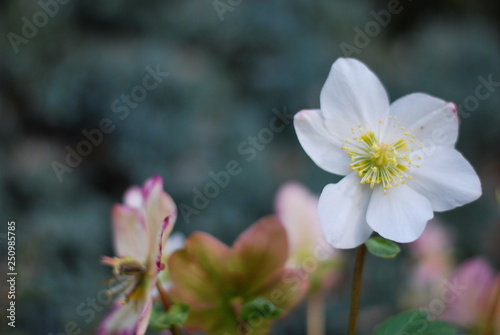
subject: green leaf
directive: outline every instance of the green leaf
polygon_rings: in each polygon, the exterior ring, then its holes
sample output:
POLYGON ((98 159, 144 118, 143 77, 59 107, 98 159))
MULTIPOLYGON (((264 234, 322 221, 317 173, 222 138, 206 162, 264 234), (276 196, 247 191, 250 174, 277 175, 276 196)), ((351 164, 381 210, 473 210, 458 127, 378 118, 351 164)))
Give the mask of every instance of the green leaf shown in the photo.
POLYGON ((428 321, 427 313, 420 311, 407 311, 392 317, 375 327, 374 335, 455 335, 458 331, 442 321, 428 321))
POLYGON ((370 253, 378 257, 385 258, 392 258, 396 257, 400 250, 399 246, 395 243, 386 239, 378 237, 373 237, 364 242, 367 248, 370 253))
POLYGON ((273 318, 278 316, 282 314, 283 310, 277 307, 271 302, 268 300, 260 297, 243 304, 240 315, 243 320, 248 320, 258 315, 263 318, 273 318))
POLYGON ((161 309, 153 309, 151 317, 149 324, 149 327, 156 330, 164 330, 169 328, 173 325, 182 325, 187 319, 189 308, 189 306, 185 304, 173 304, 168 311, 161 309))

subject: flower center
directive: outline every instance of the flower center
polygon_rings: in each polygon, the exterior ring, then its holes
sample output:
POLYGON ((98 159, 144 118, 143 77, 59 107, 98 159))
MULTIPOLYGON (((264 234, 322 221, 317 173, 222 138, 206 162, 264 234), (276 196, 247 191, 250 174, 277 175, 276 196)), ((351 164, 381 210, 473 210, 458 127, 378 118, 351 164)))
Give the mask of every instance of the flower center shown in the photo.
MULTIPOLYGON (((369 184, 372 189, 380 183, 383 188, 385 194, 389 188, 403 184, 412 178, 408 173, 409 166, 419 167, 419 165, 414 165, 408 153, 412 152, 411 145, 414 141, 414 136, 407 132, 402 132, 402 138, 395 141, 387 142, 380 142, 373 131, 365 129, 360 125, 357 131, 352 129, 353 139, 346 139, 342 148, 351 158, 350 168, 358 173, 361 184, 369 184)), ((404 127, 399 128, 404 131, 404 127)))
POLYGON ((125 304, 130 301, 137 300, 143 294, 145 282, 147 278, 146 273, 146 267, 136 260, 130 257, 117 257, 113 258, 109 257, 103 257, 102 263, 113 267, 114 278, 109 281, 111 282, 120 281, 120 283, 109 290, 107 294, 111 295, 120 291, 124 291, 124 299, 120 304, 125 304))

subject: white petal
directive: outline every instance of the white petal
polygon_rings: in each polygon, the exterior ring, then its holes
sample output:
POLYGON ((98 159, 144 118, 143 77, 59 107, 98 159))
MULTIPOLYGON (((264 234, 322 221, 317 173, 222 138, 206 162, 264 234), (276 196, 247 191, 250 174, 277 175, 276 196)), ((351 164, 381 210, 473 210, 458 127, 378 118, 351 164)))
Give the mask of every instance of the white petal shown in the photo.
POLYGON ((391 116, 396 117, 391 125, 399 131, 400 127, 404 127, 408 130, 413 129, 413 133, 417 142, 422 142, 427 146, 454 146, 458 136, 458 118, 456 108, 454 104, 431 96, 423 93, 415 93, 403 97, 397 100, 391 105, 390 110, 391 116), (394 124, 397 121, 399 125, 394 124))
POLYGON ((294 124, 298 139, 304 150, 319 167, 329 172, 341 175, 345 175, 352 171, 349 166, 350 162, 349 156, 345 151, 341 149, 343 140, 328 131, 325 126, 323 116, 321 110, 303 110, 294 116, 294 124))
POLYGON ((136 186, 133 186, 128 189, 125 194, 124 199, 124 204, 130 207, 134 208, 139 209, 142 207, 143 203, 143 194, 142 189, 136 186))
POLYGON ((417 239, 422 233, 427 223, 433 216, 432 206, 427 199, 406 185, 399 185, 388 190, 385 195, 382 187, 375 187, 368 207, 367 218, 368 224, 378 233, 383 237, 401 243, 411 242, 417 239))
POLYGON ((339 58, 333 65, 325 84, 321 92, 320 99, 321 108, 326 119, 332 119, 338 130, 344 132, 348 135, 351 128, 368 121, 372 128, 377 126, 379 119, 386 119, 389 113, 389 102, 387 94, 381 83, 374 73, 364 64, 358 60, 347 58, 339 58))
POLYGON ((413 179, 407 184, 413 189, 427 198, 431 203, 434 211, 442 211, 449 210, 476 200, 482 194, 480 181, 474 170, 467 160, 457 150, 446 147, 435 147, 431 154, 423 155, 424 160, 420 168, 413 169, 412 174, 413 179))
POLYGON ((164 254, 169 255, 176 251, 177 250, 183 249, 185 245, 186 236, 181 232, 173 232, 175 233, 171 234, 164 246, 164 254))
POLYGON ((372 232, 366 221, 366 213, 371 193, 370 187, 360 184, 360 180, 357 173, 353 172, 345 177, 336 184, 330 184, 326 186, 321 194, 318 207, 321 225, 327 242, 336 248, 354 248, 365 242, 369 237, 372 232))

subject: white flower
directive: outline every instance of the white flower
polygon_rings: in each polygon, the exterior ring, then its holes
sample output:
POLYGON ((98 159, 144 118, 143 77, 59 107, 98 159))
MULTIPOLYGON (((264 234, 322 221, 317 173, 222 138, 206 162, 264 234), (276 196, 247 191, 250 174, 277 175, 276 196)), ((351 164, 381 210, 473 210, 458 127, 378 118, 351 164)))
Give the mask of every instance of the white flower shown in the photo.
POLYGON ((458 118, 455 105, 422 93, 415 93, 402 97, 390 105, 386 92, 379 80, 363 63, 353 59, 339 59, 334 63, 320 96, 321 110, 303 110, 295 116, 294 123, 299 141, 306 152, 318 166, 329 172, 346 176, 339 183, 327 185, 321 194, 318 207, 321 224, 327 241, 336 248, 352 248, 364 243, 374 230, 385 238, 399 242, 411 242, 418 238, 435 211, 445 211, 475 200, 482 194, 480 182, 472 167, 454 147, 458 134, 458 118))

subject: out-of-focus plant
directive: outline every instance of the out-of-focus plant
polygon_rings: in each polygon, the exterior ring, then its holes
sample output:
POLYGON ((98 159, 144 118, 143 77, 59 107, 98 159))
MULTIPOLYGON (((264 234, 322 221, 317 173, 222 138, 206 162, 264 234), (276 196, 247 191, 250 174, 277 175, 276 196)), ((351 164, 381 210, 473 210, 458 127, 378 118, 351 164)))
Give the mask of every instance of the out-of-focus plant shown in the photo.
POLYGON ((466 261, 461 264, 450 279, 450 283, 455 283, 461 287, 460 293, 453 297, 446 306, 442 319, 466 328, 469 335, 496 335, 500 334, 500 274, 493 271, 493 270, 484 259, 478 257, 466 261))
POLYGON ((408 308, 419 308, 428 304, 431 300, 440 295, 447 280, 453 271, 454 263, 452 255, 453 247, 452 232, 445 226, 437 220, 432 220, 427 226, 420 238, 409 245, 409 250, 414 262, 414 265, 409 274, 410 279, 404 295, 402 305, 408 308))
POLYGON ((299 183, 293 182, 289 182, 281 187, 276 194, 275 203, 275 210, 286 230, 290 247, 289 257, 287 263, 288 266, 301 268, 309 272, 312 282, 309 291, 313 293, 324 288, 330 287, 338 282, 340 273, 332 270, 339 269, 342 261, 341 253, 326 242, 320 224, 317 210, 318 202, 318 197, 312 194, 309 190, 299 183))
POLYGON ((112 311, 104 320, 97 334, 135 334, 140 335, 144 334, 147 328, 153 307, 153 292, 157 286, 161 290, 161 284, 157 281, 159 273, 165 269, 165 265, 162 261, 163 247, 166 243, 173 228, 177 213, 175 204, 170 196, 163 191, 163 183, 162 178, 157 176, 146 181, 143 187, 132 187, 125 193, 124 205, 114 205, 112 213, 114 246, 117 257, 103 257, 103 263, 112 266, 115 280, 120 282, 110 291, 120 293, 119 300, 114 306, 112 311))
POLYGON ((240 235, 240 236, 230 248, 212 236, 201 232, 194 233, 187 238, 185 248, 175 252, 169 259, 170 276, 173 286, 169 293, 174 302, 189 304, 189 315, 185 325, 190 328, 202 330, 212 335, 227 334, 266 334, 274 318, 289 310, 298 303, 307 291, 309 282, 303 270, 285 267, 289 257, 287 236, 284 227, 276 217, 266 217, 257 222, 240 235))
POLYGON ((496 273, 483 258, 479 257, 468 259, 455 268, 451 253, 453 248, 452 233, 443 225, 435 221, 426 228, 420 239, 410 245, 410 252, 416 261, 409 273, 409 284, 403 296, 403 303, 405 307, 427 310, 430 318, 443 320, 465 329, 467 335, 500 335, 500 274, 496 273))
POLYGON ((338 282, 341 275, 342 257, 339 251, 326 242, 320 224, 317 210, 318 202, 318 197, 314 195, 304 186, 296 182, 289 182, 281 187, 278 191, 275 198, 275 210, 278 216, 285 226, 290 246, 290 254, 287 264, 291 267, 301 268, 308 274, 311 284, 307 295, 308 299, 307 318, 308 334, 325 334, 324 305, 325 296, 338 282))
POLYGON ((454 335, 457 331, 443 320, 455 323, 475 335, 498 335, 500 331, 500 277, 480 258, 466 262, 450 277, 452 270, 450 233, 434 222, 423 232, 434 212, 449 210, 477 199, 481 194, 481 184, 473 168, 454 147, 458 134, 458 119, 455 105, 422 93, 407 95, 390 104, 384 88, 376 76, 362 63, 353 59, 340 59, 334 63, 321 93, 321 110, 303 110, 294 117, 294 125, 302 147, 318 166, 330 172, 345 176, 339 183, 326 185, 319 199, 298 183, 288 183, 278 191, 275 201, 276 215, 263 218, 244 231, 230 248, 208 233, 195 232, 187 238, 176 236, 169 240, 177 212, 174 202, 162 189, 161 177, 150 178, 142 188, 133 187, 125 194, 125 205, 118 205, 112 210, 116 258, 104 257, 102 262, 111 266, 119 283, 111 292, 120 292, 120 304, 116 304, 99 329, 99 334, 144 334, 148 326, 177 335, 185 331, 201 331, 211 335, 260 335, 267 334, 275 318, 285 315, 306 296, 308 300, 308 335, 325 334, 324 296, 339 280, 342 257, 337 248, 358 248, 355 261, 348 335, 356 335, 363 266, 367 250, 376 257, 393 258, 402 250, 395 242, 415 242, 409 247, 417 263, 411 273, 410 288, 406 298, 414 307, 440 291, 435 282, 448 277, 466 288, 448 302, 440 320, 431 320, 431 315, 423 311, 408 311, 388 319, 374 329, 376 335, 412 334, 429 335, 454 335))

